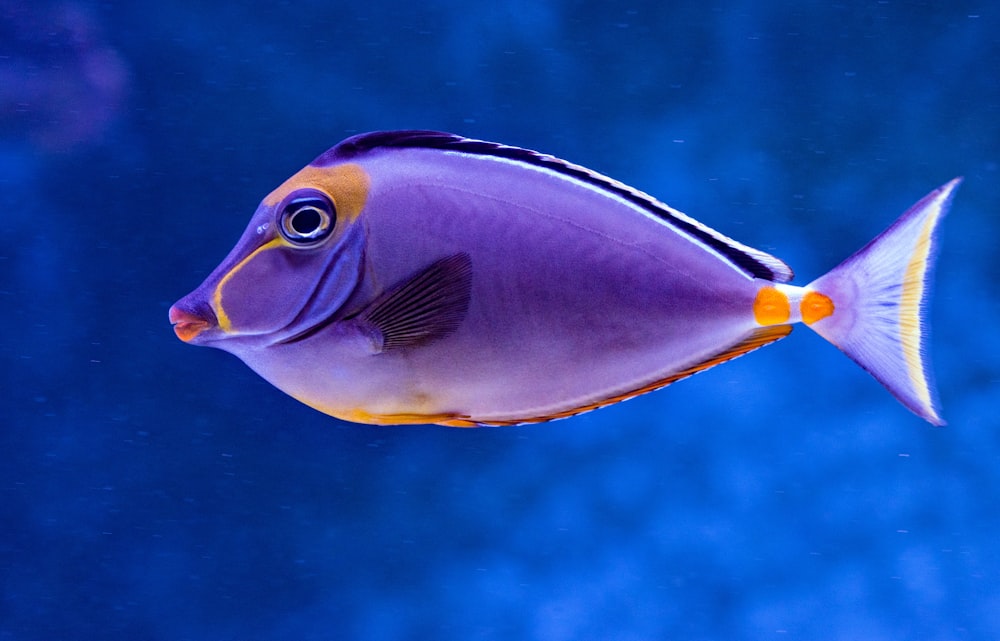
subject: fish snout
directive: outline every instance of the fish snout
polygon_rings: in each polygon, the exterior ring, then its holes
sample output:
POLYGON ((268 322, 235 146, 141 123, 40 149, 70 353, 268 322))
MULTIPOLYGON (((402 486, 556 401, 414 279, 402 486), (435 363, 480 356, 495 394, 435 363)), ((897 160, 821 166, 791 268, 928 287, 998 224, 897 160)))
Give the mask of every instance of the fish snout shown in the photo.
POLYGON ((217 327, 218 321, 213 311, 207 306, 198 306, 194 309, 186 305, 182 301, 171 306, 168 313, 169 319, 178 338, 186 343, 190 342, 206 330, 217 327))

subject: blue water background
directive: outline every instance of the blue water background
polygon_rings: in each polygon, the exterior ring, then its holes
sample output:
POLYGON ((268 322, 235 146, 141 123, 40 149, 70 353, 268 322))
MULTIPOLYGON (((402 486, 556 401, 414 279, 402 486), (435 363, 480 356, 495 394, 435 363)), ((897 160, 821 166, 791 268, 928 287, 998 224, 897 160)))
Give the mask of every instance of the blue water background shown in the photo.
POLYGON ((1000 304, 1000 4, 993 2, 482 2, 15 2, 0 2, 0 640, 109 639, 153 640, 794 639, 1000 639, 1000 304), (540 149, 635 185, 743 242, 781 256, 807 283, 869 240, 919 197, 958 174, 966 177, 945 226, 932 307, 932 354, 948 427, 935 429, 913 416, 839 351, 802 327, 782 342, 653 394, 570 420, 519 428, 370 427, 340 423, 287 398, 226 353, 182 345, 167 325, 167 307, 198 284, 231 248, 260 199, 287 176, 344 137, 364 130, 428 127, 540 149))

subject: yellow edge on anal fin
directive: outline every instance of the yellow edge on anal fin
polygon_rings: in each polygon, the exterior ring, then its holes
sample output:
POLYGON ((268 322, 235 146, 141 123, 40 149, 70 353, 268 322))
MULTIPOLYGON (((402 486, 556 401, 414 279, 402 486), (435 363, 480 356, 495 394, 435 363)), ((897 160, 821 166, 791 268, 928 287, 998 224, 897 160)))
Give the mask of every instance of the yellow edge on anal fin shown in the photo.
POLYGON ((421 414, 413 413, 383 414, 374 414, 358 410, 354 410, 347 412, 333 412, 314 406, 321 411, 346 421, 375 425, 400 425, 435 424, 456 427, 476 427, 480 424, 472 420, 469 416, 455 413, 421 414))

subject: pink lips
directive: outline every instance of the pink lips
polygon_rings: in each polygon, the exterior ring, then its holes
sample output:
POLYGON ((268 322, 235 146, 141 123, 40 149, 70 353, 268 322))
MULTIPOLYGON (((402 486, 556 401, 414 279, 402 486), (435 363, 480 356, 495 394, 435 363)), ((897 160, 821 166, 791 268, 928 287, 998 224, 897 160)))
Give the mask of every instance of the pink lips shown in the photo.
POLYGON ((203 331, 213 326, 213 322, 203 317, 180 308, 175 305, 169 309, 169 319, 178 338, 185 342, 189 342, 197 336, 203 331))

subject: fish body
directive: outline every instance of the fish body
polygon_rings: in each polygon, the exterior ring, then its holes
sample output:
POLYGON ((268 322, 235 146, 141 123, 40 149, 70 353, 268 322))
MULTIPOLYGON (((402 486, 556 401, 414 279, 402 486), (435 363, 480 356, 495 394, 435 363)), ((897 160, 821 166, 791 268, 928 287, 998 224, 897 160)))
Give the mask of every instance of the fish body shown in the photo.
POLYGON ((278 388, 316 409, 343 419, 365 423, 516 424, 568 416, 652 390, 786 336, 797 322, 806 322, 870 371, 912 410, 933 423, 941 423, 924 356, 920 309, 933 259, 937 224, 946 209, 957 180, 930 194, 874 242, 832 272, 804 288, 788 285, 793 273, 781 260, 727 238, 647 195, 594 172, 535 152, 436 132, 410 131, 366 134, 342 141, 265 197, 236 247, 203 284, 169 310, 180 339, 229 351, 278 388))

